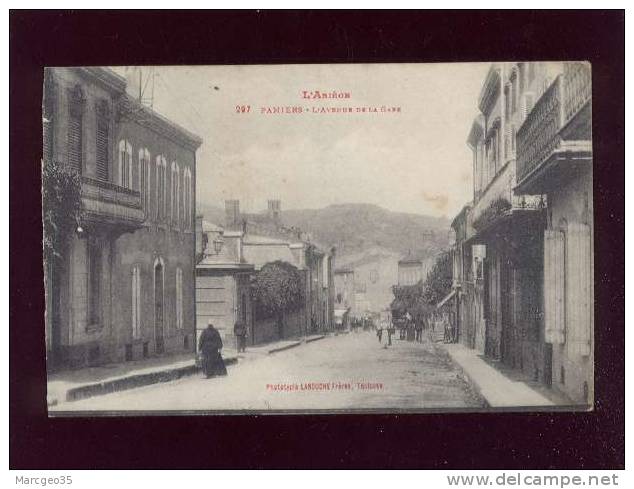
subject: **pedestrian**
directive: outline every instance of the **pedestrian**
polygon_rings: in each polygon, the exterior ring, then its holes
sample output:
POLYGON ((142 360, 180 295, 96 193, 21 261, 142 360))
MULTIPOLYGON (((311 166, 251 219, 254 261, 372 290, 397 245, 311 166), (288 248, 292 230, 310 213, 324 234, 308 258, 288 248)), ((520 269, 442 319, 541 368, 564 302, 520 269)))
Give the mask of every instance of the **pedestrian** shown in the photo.
POLYGON ((376 333, 378 338, 379 343, 383 342, 382 341, 383 326, 382 325, 378 325, 376 333))
POLYGON ((422 342, 422 335, 423 327, 422 318, 419 316, 417 316, 415 322, 415 336, 416 342, 422 342))
POLYGON ((223 360, 220 351, 223 347, 223 343, 219 333, 214 327, 210 320, 207 327, 202 333, 199 340, 199 351, 202 358, 202 369, 207 379, 217 375, 223 376, 228 374, 223 360))
POLYGON ((238 353, 246 351, 246 342, 247 330, 246 325, 240 320, 235 323, 234 328, 234 334, 237 340, 237 349, 238 353))

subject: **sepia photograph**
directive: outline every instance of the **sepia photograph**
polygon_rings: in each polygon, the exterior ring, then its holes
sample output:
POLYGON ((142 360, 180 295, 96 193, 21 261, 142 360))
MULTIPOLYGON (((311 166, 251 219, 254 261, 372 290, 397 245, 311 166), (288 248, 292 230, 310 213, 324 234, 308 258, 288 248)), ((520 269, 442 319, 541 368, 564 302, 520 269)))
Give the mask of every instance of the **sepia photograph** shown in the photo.
POLYGON ((47 66, 44 71, 42 110, 42 205, 47 397, 48 416, 244 414, 593 411, 595 398, 593 149, 592 138, 592 65, 584 60, 518 61, 499 62, 182 65, 47 66))

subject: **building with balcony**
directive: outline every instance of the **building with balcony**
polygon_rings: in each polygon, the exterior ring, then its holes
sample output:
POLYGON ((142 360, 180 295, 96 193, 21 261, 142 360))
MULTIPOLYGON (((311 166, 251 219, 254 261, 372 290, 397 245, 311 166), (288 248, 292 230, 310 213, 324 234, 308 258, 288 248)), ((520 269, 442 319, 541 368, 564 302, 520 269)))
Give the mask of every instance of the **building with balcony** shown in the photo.
POLYGON ((519 195, 543 194, 547 196, 548 206, 543 233, 544 263, 543 280, 545 340, 552 350, 552 385, 578 404, 592 404, 594 389, 594 346, 593 201, 591 114, 591 68, 586 62, 563 63, 563 69, 549 84, 541 96, 535 99, 535 105, 519 128, 517 136, 518 155, 515 193, 519 195))
POLYGON ((473 201, 461 211, 451 224, 457 236, 453 251, 454 269, 454 288, 456 295, 459 341, 510 367, 520 370, 533 379, 550 385, 552 377, 552 349, 547 341, 544 324, 543 275, 544 271, 543 234, 546 223, 548 200, 545 191, 517 192, 517 160, 524 149, 518 141, 520 130, 539 99, 562 71, 561 63, 510 63, 492 64, 485 79, 477 103, 479 111, 466 138, 473 155, 473 201))
POLYGON ((43 163, 54 161, 67 165, 80 174, 82 219, 75 233, 66 237, 59 263, 46 267, 46 341, 49 367, 80 366, 115 361, 131 360, 171 352, 192 351, 195 340, 194 263, 195 241, 194 227, 196 150, 202 142, 199 138, 127 95, 125 79, 107 68, 90 67, 86 68, 52 68, 46 70, 43 105, 43 163))

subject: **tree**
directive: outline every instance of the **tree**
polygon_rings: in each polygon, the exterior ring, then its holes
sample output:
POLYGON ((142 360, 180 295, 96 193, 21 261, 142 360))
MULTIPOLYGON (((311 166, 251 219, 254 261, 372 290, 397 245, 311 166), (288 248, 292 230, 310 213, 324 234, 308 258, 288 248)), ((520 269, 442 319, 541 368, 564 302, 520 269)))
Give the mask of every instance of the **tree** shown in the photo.
POLYGON ((452 281, 452 268, 451 257, 448 252, 443 252, 436 260, 432 268, 427 275, 425 280, 409 286, 393 286, 392 291, 395 298, 391 303, 391 307, 394 317, 398 317, 404 315, 407 311, 415 318, 423 317, 427 314, 451 291, 452 281))
POLYGON ((50 161, 43 164, 42 173, 43 237, 43 248, 44 258, 47 263, 51 263, 59 259, 62 255, 65 241, 70 234, 76 230, 81 218, 81 178, 78 172, 66 165, 54 161, 50 161))
POLYGON ((439 255, 431 270, 427 275, 424 286, 423 297, 424 302, 434 305, 438 303, 451 291, 452 283, 452 268, 451 257, 449 253, 445 251, 439 255))
POLYGON ((283 336, 284 318, 285 313, 297 309, 301 304, 303 297, 302 277, 298 269, 290 263, 279 261, 266 263, 255 276, 252 283, 252 295, 257 307, 258 316, 265 317, 273 317, 277 318, 280 337, 283 336))

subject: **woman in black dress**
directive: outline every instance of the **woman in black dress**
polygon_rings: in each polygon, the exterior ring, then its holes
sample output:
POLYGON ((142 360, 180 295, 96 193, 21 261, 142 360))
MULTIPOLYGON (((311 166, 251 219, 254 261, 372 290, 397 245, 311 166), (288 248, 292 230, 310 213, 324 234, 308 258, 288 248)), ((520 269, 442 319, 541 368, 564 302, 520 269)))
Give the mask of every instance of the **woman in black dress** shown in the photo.
POLYGON ((227 375, 227 371, 220 352, 223 346, 222 340, 218 331, 214 327, 210 321, 207 328, 201 335, 199 341, 199 348, 202 358, 202 366, 204 374, 208 378, 219 375, 227 375))

